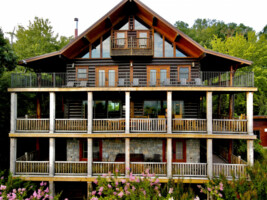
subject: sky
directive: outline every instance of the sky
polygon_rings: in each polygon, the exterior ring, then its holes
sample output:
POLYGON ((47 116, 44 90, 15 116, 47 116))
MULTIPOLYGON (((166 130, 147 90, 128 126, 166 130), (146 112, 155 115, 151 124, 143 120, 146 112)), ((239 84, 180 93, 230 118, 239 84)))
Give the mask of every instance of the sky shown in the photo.
MULTIPOLYGON (((4 33, 13 31, 14 27, 21 25, 25 27, 29 24, 29 21, 33 21, 35 16, 49 19, 55 33, 64 36, 69 36, 74 35, 75 23, 73 18, 79 18, 79 34, 85 30, 104 15, 122 0, 4 0, 1 2, 0 17, 0 26, 4 33)), ((238 24, 243 23, 244 25, 252 27, 256 32, 260 32, 267 23, 267 14, 266 10, 267 4, 267 0, 195 0, 140 0, 166 20, 172 24, 179 20, 188 23, 191 27, 197 18, 201 18, 216 19, 228 23, 233 22, 238 24)), ((5 34, 6 38, 9 35, 5 34)))

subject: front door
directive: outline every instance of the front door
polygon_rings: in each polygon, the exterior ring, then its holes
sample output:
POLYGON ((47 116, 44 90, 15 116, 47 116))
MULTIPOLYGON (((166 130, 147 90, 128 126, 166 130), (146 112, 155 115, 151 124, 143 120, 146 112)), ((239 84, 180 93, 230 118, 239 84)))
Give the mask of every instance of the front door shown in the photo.
POLYGON ((173 162, 186 162, 186 141, 182 139, 173 139, 172 142, 173 154, 172 158, 173 156, 173 162))

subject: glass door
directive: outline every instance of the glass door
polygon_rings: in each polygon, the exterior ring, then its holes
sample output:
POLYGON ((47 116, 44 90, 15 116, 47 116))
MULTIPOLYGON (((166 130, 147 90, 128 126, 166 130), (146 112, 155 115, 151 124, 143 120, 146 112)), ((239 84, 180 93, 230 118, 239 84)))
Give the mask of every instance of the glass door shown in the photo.
POLYGON ((98 78, 99 77, 98 82, 99 84, 97 85, 101 87, 105 86, 105 70, 99 70, 99 74, 98 78))
POLYGON ((109 70, 108 73, 108 77, 109 75, 108 80, 108 84, 109 86, 113 86, 114 88, 115 84, 115 70, 109 70))
POLYGON ((173 139, 172 145, 173 151, 173 162, 186 162, 186 141, 181 139, 173 139))
POLYGON ((156 74, 157 71, 153 69, 153 71, 151 68, 150 73, 150 86, 156 86, 156 82, 157 76, 156 78, 157 72, 156 74))

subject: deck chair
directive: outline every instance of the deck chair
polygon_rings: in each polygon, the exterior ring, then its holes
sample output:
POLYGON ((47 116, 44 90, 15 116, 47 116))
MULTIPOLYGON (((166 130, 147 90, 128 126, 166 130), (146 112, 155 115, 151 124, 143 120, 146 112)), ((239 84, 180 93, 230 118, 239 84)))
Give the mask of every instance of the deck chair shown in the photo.
POLYGON ((185 78, 181 78, 180 81, 181 85, 186 85, 186 79, 185 78))
POLYGON ((87 85, 87 81, 80 81, 79 87, 86 87, 87 85))
MULTIPOLYGON (((175 120, 174 122, 174 126, 175 130, 178 130, 180 127, 180 130, 183 126, 183 122, 181 121, 179 121, 175 120)), ((174 115, 174 118, 177 119, 182 119, 182 115, 174 115)))
POLYGON ((195 84, 198 85, 202 85, 202 82, 200 78, 195 78, 195 84))
POLYGON ((137 78, 133 78, 133 86, 139 86, 139 79, 137 78))
POLYGON ((74 81, 68 81, 66 87, 74 87, 74 81))
POLYGON ((124 86, 125 84, 125 79, 123 78, 119 78, 118 85, 120 87, 124 86))

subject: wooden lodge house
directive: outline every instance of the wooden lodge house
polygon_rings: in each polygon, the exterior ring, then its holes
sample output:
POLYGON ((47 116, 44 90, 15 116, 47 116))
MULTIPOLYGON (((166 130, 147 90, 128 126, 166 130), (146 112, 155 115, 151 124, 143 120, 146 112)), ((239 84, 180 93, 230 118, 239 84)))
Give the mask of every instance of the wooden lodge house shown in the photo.
POLYGON ((49 181, 50 188, 53 192, 61 182, 80 182, 86 186, 94 180, 96 176, 119 169, 123 178, 127 167, 138 176, 147 168, 158 176, 161 182, 165 182, 170 178, 183 178, 184 182, 201 183, 207 181, 208 177, 217 176, 222 173, 229 177, 233 174, 244 173, 246 164, 253 165, 253 140, 257 139, 253 132, 253 92, 258 91, 254 86, 253 72, 242 71, 238 69, 251 65, 252 62, 206 49, 180 31, 138 0, 122 0, 119 4, 65 47, 59 51, 23 60, 18 64, 31 68, 33 73, 12 74, 11 86, 8 90, 11 94, 10 169, 14 176, 22 176, 25 180, 38 181, 49 181), (221 118, 213 110, 213 95, 230 94, 229 106, 233 109, 233 94, 246 93, 246 119, 233 119, 231 112, 227 118, 221 118), (23 93, 32 93, 43 97, 42 105, 47 104, 41 111, 39 103, 36 115, 28 116, 20 112, 20 101, 23 101, 23 93), (236 139, 247 140, 247 162, 233 155, 231 142, 236 139), (217 155, 224 155, 223 159, 217 155))

